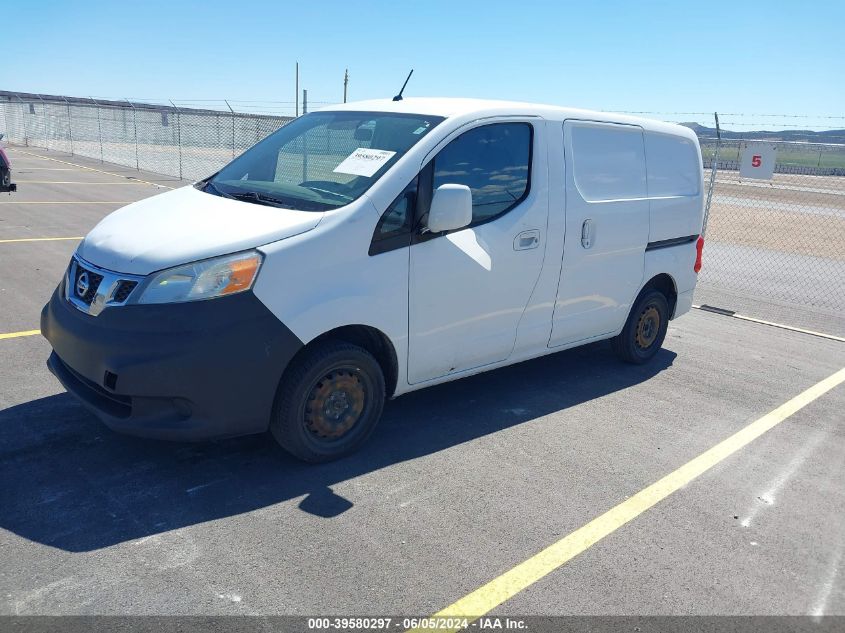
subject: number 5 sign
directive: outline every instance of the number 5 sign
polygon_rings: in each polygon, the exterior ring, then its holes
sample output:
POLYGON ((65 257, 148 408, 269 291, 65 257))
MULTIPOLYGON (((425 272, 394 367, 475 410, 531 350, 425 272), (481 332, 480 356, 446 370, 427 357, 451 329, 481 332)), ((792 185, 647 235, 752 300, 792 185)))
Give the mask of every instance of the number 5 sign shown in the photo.
POLYGON ((767 180, 771 180, 775 166, 777 149, 776 145, 767 143, 743 142, 741 145, 740 178, 747 178, 767 180))

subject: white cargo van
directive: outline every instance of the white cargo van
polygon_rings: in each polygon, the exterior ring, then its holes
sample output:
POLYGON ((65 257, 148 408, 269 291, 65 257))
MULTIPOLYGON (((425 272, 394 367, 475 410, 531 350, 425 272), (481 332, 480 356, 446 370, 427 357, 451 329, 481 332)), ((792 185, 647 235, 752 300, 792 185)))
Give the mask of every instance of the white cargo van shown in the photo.
POLYGON ((376 427, 386 398, 606 338, 623 360, 641 364, 654 356, 663 342, 669 320, 689 311, 702 255, 702 167, 697 137, 685 127, 625 116, 520 103, 412 98, 347 104, 308 114, 286 125, 201 182, 128 205, 102 220, 80 244, 61 283, 42 313, 41 330, 55 349, 47 364, 63 385, 114 430, 180 440, 270 431, 290 453, 309 461, 333 459, 358 447, 376 427))

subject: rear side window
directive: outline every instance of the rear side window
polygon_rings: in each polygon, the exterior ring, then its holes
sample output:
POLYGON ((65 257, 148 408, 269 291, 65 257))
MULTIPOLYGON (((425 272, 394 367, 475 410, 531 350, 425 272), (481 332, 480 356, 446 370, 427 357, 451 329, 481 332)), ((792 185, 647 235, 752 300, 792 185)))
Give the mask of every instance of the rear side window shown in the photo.
POLYGON ((528 194, 530 182, 532 127, 526 123, 500 123, 487 125, 469 130, 452 141, 436 156, 434 163, 433 185, 434 189, 444 184, 460 184, 468 186, 472 190, 473 206, 473 225, 488 221, 506 212, 521 202, 528 194))
POLYGON ((688 139, 660 133, 646 132, 645 137, 645 146, 648 163, 648 192, 651 197, 694 196, 699 194, 701 183, 701 167, 699 161, 699 152, 693 142, 688 139))
POLYGON ((641 128, 633 126, 584 122, 573 122, 570 127, 574 180, 580 194, 586 201, 601 201, 645 198, 647 194, 644 144, 641 128))

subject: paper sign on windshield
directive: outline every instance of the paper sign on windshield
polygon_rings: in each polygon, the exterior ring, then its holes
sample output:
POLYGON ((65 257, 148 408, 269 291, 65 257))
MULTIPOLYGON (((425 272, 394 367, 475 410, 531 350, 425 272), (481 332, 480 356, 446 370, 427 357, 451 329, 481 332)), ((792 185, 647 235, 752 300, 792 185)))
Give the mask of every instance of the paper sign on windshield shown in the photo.
POLYGON ((389 160, 397 153, 392 151, 363 148, 358 148, 338 165, 333 171, 339 173, 360 176, 371 177, 389 160))

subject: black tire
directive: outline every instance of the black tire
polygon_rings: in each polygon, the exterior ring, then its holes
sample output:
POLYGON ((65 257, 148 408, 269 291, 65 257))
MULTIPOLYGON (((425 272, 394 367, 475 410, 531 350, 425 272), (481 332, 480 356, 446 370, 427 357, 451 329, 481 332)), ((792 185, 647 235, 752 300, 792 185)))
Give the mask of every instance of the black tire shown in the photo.
POLYGON ((346 342, 329 341, 320 343, 297 358, 283 377, 278 389, 270 426, 271 433, 282 448, 297 458, 310 462, 322 462, 334 460, 354 451, 369 437, 379 421, 385 401, 385 382, 381 368, 373 356, 363 348, 346 342))
POLYGON ((650 289, 645 291, 638 297, 620 334, 611 340, 612 348, 619 358, 624 361, 635 364, 642 364, 647 362, 656 355, 663 343, 667 331, 669 318, 669 307, 668 300, 662 292, 654 289, 650 289))

